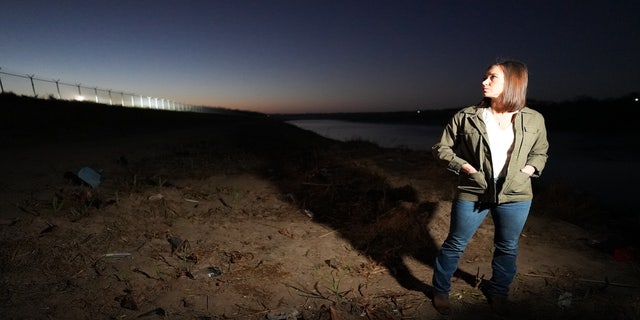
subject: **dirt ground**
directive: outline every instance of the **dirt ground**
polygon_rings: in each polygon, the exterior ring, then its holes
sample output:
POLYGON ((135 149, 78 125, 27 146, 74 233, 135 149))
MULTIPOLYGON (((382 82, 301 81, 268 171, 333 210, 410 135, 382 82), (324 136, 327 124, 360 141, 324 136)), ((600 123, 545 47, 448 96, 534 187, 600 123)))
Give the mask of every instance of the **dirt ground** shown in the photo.
MULTIPOLYGON (((1 263, 0 314, 5 319, 496 319, 476 285, 490 276, 492 225, 488 218, 466 250, 452 288, 453 314, 445 317, 434 312, 429 295, 434 253, 447 233, 453 177, 434 163, 429 153, 398 149, 382 149, 365 142, 336 143, 274 120, 221 123, 211 127, 95 137, 88 136, 4 147, 1 159, 0 203, 1 263), (100 183, 94 188, 80 182, 77 172, 87 166, 100 173, 100 183)), ((512 287, 513 319, 640 319, 640 270, 633 249, 605 246, 611 232, 600 226, 589 230, 554 217, 550 208, 565 210, 567 198, 548 187, 540 186, 527 226, 521 238, 518 275, 512 287)))

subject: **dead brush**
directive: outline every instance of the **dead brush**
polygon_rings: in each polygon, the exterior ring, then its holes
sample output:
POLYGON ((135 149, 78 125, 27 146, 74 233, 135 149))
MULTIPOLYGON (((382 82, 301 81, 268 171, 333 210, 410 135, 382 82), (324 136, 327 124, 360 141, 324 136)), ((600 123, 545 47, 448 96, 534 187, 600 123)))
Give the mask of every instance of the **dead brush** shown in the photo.
POLYGON ((319 282, 315 282, 315 283, 311 289, 301 286, 297 286, 286 284, 284 285, 290 288, 297 292, 301 296, 306 298, 317 299, 331 302, 334 305, 339 303, 345 299, 347 294, 348 294, 354 291, 351 289, 341 291, 339 287, 341 283, 332 275, 329 281, 329 286, 323 289, 320 286, 319 282))

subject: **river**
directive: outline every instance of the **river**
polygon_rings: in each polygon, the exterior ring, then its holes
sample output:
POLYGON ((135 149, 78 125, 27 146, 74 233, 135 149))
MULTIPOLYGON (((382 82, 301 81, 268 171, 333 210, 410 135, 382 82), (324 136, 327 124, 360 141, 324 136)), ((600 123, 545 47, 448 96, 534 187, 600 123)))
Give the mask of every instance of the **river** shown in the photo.
MULTIPOLYGON (((631 200, 637 196, 635 190, 627 185, 640 180, 640 170, 635 169, 637 162, 630 142, 635 140, 601 132, 587 133, 560 133, 548 132, 550 146, 548 162, 541 178, 544 184, 558 182, 571 186, 577 191, 592 194, 600 199, 602 203, 625 209, 631 210, 631 200)), ((406 148, 416 150, 429 150, 433 144, 439 140, 443 127, 420 125, 366 123, 324 119, 322 120, 293 120, 287 122, 300 128, 311 131, 328 138, 341 141, 359 140, 371 142, 386 148, 406 148)))

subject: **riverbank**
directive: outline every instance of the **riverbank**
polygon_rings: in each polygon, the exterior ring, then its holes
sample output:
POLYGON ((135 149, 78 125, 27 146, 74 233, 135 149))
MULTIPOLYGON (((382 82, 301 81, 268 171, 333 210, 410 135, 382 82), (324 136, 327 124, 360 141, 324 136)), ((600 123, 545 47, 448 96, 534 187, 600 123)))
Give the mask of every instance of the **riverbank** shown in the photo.
MULTIPOLYGON (((13 139, 2 146, 0 194, 1 274, 4 290, 0 294, 0 310, 6 318, 105 318, 140 317, 268 319, 300 318, 305 319, 370 319, 439 318, 430 304, 431 261, 448 228, 452 177, 424 151, 382 148, 366 142, 337 142, 270 118, 257 115, 216 115, 195 121, 169 111, 131 117, 120 111, 80 115, 50 110, 49 122, 13 124, 22 131, 3 132, 13 139), (78 171, 86 166, 96 170, 102 179, 95 189, 78 180, 78 171)), ((511 294, 520 319, 537 319, 541 314, 550 319, 638 318, 640 310, 640 286, 634 251, 613 242, 606 224, 580 226, 559 218, 564 213, 578 208, 586 216, 588 199, 577 198, 562 188, 541 189, 522 239, 519 272, 511 294)), ((449 319, 484 319, 492 315, 476 284, 489 276, 492 224, 487 219, 465 253, 453 290, 455 314, 449 319)), ((12 105, 14 115, 26 105, 12 105)), ((39 107, 51 107, 43 100, 39 107)))
MULTIPOLYGON (((557 187, 562 186, 576 197, 588 199, 589 212, 599 212, 610 221, 640 230, 640 216, 634 208, 634 188, 623 188, 627 181, 634 181, 640 179, 640 174, 634 168, 635 151, 632 147, 634 141, 639 138, 634 135, 621 135, 617 133, 574 132, 550 131, 548 137, 551 147, 549 153, 549 161, 541 177, 533 180, 543 190, 552 186, 557 187), (606 171, 626 172, 624 175, 610 173, 606 171), (609 186, 620 186, 615 189, 609 186)), ((286 122, 301 128, 338 141, 364 141, 373 143, 386 148, 396 148, 420 151, 430 151, 431 147, 438 141, 442 133, 443 125, 436 125, 393 123, 371 123, 367 122, 325 119, 299 119, 286 122)), ((571 209, 565 218, 574 223, 581 224, 585 223, 584 213, 577 214, 571 209)))

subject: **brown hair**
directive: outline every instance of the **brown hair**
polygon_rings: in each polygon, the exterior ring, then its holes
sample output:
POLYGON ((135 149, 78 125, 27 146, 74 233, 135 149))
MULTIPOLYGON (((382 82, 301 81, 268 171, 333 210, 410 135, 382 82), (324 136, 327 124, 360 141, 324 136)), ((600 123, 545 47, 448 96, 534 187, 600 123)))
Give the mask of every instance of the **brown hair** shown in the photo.
MULTIPOLYGON (((503 70, 505 77, 505 81, 503 93, 501 95, 501 101, 509 112, 517 111, 525 107, 526 103, 526 97, 528 81, 528 70, 526 65, 522 62, 511 60, 504 60, 496 63, 489 67, 498 66, 503 70)), ((482 106, 490 106, 490 98, 484 98, 480 104, 482 106)))

